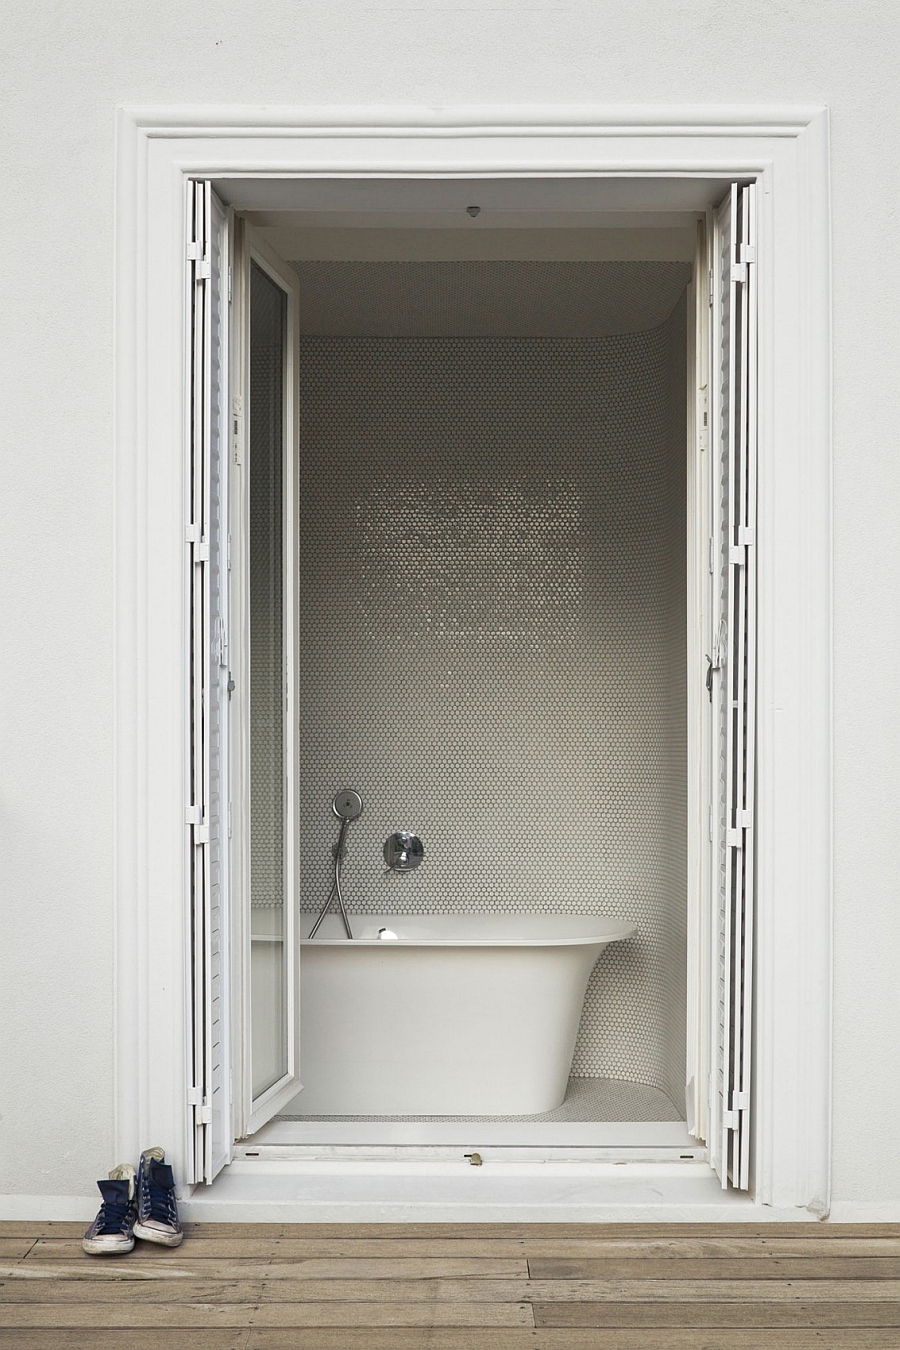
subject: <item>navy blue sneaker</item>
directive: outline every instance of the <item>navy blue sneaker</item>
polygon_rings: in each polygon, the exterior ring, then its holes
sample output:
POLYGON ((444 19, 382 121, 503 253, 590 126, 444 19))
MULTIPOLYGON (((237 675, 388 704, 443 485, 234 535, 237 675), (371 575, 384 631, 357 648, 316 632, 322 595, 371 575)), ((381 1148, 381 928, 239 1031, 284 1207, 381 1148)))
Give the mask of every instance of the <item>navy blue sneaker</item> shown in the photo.
POLYGON ((107 1254, 126 1253, 134 1247, 133 1231, 137 1215, 136 1198, 136 1176, 134 1167, 130 1164, 121 1164, 114 1168, 107 1180, 99 1180, 97 1184, 104 1201, 93 1222, 84 1235, 82 1243, 84 1251, 91 1254, 107 1254))
POLYGON ((137 1177, 137 1218, 133 1228, 135 1237, 169 1247, 177 1247, 183 1241, 183 1233, 177 1214, 174 1179, 172 1169, 164 1160, 165 1156, 162 1148, 156 1147, 142 1152, 137 1177))

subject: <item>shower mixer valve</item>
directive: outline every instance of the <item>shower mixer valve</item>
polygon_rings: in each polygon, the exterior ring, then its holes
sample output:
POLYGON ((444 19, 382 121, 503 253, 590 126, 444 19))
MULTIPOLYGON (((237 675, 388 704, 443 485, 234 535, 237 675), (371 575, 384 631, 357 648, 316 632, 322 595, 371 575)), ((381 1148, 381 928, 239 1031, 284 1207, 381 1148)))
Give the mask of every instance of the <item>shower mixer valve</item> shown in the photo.
POLYGON ((388 869, 400 871, 411 871, 424 860, 424 847, 421 839, 416 835, 407 831, 398 831, 389 836, 383 847, 383 856, 388 869))

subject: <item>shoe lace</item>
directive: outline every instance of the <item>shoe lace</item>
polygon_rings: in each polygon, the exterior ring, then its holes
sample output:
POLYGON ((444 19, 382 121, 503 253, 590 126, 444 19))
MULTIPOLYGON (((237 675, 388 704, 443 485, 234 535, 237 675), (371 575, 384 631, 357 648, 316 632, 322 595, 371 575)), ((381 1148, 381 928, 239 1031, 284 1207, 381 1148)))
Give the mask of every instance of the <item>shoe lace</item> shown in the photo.
POLYGON ((177 1224, 177 1209, 174 1194, 171 1189, 155 1184, 152 1179, 148 1179, 146 1195, 149 1202, 149 1212, 146 1217, 168 1224, 177 1224))
POLYGON ((130 1225, 130 1211, 133 1204, 129 1199, 121 1202, 105 1201, 101 1204, 98 1216, 99 1224, 97 1229, 101 1232, 110 1233, 126 1231, 130 1225))

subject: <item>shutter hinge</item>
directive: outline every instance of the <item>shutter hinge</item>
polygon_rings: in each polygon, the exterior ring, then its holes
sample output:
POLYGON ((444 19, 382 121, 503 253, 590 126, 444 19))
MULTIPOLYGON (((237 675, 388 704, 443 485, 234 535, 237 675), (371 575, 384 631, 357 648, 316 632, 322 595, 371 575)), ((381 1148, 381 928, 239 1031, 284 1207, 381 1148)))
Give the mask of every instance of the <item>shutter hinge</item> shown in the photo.
POLYGON ((194 273, 195 280, 205 280, 211 278, 211 264, 209 258, 203 253, 202 244, 198 241, 190 241, 187 246, 187 259, 195 264, 194 273))
POLYGON ((724 1127, 729 1130, 736 1130, 739 1125, 739 1117, 740 1111, 749 1109, 750 1103, 750 1093, 746 1091, 733 1091, 732 1096, 732 1105, 730 1110, 723 1111, 722 1119, 724 1127))
POLYGON ((731 281, 743 284, 747 282, 749 266, 756 263, 756 246, 743 243, 739 247, 739 261, 731 265, 731 281))
POLYGON ((200 805, 190 805, 186 807, 185 816, 186 824, 193 828, 193 843, 197 845, 208 844, 210 838, 209 823, 203 819, 200 805))
POLYGON ((201 537, 200 527, 198 523, 192 522, 185 526, 185 541, 192 546, 192 561, 196 563, 209 561, 210 555, 209 542, 201 537))
POLYGON ((233 299, 233 272, 231 266, 229 266, 227 272, 227 295, 228 303, 231 304, 233 299))
POLYGON ((743 848, 745 833, 752 828, 752 812, 744 810, 736 811, 736 827, 726 829, 726 846, 739 850, 743 848))
POLYGON ((755 532, 752 527, 741 526, 736 530, 737 542, 729 547, 729 564, 743 566, 747 560, 746 550, 754 546, 755 542, 755 532))
POLYGON ((186 526, 185 533, 186 542, 192 546, 192 562, 197 563, 209 561, 210 555, 209 541, 201 538, 199 523, 191 523, 186 526))
POLYGON ((207 1125, 211 1123, 212 1117, 211 1105, 208 1098, 204 1098, 201 1088, 194 1086, 188 1088, 187 1097, 188 1103, 194 1110, 195 1125, 207 1125))

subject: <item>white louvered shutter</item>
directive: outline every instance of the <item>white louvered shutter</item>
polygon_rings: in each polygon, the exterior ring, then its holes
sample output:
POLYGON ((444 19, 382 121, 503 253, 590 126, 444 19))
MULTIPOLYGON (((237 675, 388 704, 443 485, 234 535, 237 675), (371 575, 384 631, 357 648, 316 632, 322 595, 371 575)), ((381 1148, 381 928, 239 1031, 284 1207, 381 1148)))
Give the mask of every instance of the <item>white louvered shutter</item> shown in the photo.
POLYGON ((724 1187, 749 1188, 751 1065, 751 1016, 754 872, 756 629, 756 188, 734 186, 716 213, 714 239, 713 387, 717 390, 717 456, 714 462, 713 516, 716 530, 717 583, 713 608, 714 728, 716 800, 713 871, 714 989, 710 1156, 724 1187))
POLYGON ((227 214, 206 181, 188 185, 187 220, 187 269, 190 370, 188 413, 190 468, 186 530, 189 577, 190 747, 188 819, 191 885, 191 940, 193 1008, 192 1081, 189 1090, 189 1169, 192 1180, 210 1182, 230 1159, 232 1142, 227 1026, 228 774, 227 418, 225 414, 225 376, 227 357, 227 214))

